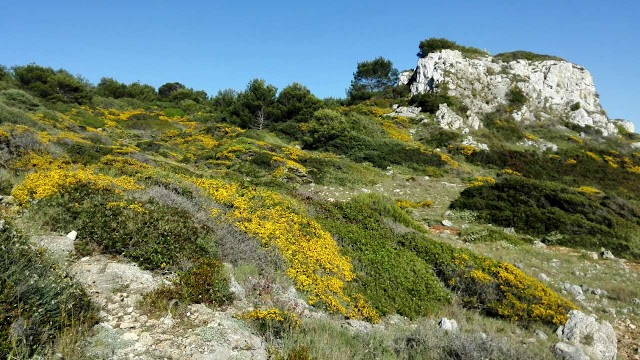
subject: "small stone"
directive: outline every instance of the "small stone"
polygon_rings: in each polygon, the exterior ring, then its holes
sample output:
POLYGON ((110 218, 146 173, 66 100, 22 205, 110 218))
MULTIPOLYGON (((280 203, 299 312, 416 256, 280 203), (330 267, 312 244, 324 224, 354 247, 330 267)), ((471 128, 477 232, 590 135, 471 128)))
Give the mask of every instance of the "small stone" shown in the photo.
POLYGON ((536 240, 533 242, 533 246, 537 248, 545 248, 546 246, 545 244, 538 240, 536 240))
POLYGON ((132 322, 121 322, 119 328, 122 329, 126 329, 135 328, 136 326, 136 324, 132 322))
POLYGON ((15 203, 15 200, 13 196, 2 196, 1 202, 2 204, 11 205, 15 203))
POLYGON ((543 331, 538 329, 534 333, 537 337, 543 340, 547 340, 548 338, 548 337, 543 331))
POLYGON ((611 260, 616 259, 614 255, 609 251, 605 250, 604 249, 601 253, 601 257, 604 259, 611 260))
POLYGON ((550 279, 547 275, 543 273, 539 273, 537 277, 538 277, 539 280, 548 282, 549 280, 550 282, 550 279))
POLYGON ((572 295, 577 299, 579 300, 583 300, 584 299, 584 295, 583 291, 581 287, 577 285, 573 285, 568 283, 564 283, 563 285, 563 289, 572 295))
POLYGON ((595 252, 589 252, 588 251, 587 256, 590 258, 594 260, 597 260, 599 257, 597 253, 595 252))
POLYGON ((631 301, 633 304, 640 305, 640 298, 633 298, 635 299, 631 299, 633 300, 631 301))
POLYGON ((456 321, 457 320, 452 320, 445 318, 441 318, 438 324, 439 327, 444 330, 453 332, 457 330, 458 329, 458 325, 456 321))
POLYGON ((74 230, 70 232, 65 236, 69 239, 73 241, 75 241, 77 237, 78 234, 77 231, 74 230))
POLYGON ((452 227, 453 225, 453 223, 449 220, 444 220, 441 222, 443 226, 452 227))
POLYGON ((519 269, 522 270, 524 269, 524 265, 521 263, 515 263, 514 266, 519 269))
POLYGON ((562 342, 558 342, 560 343, 556 343, 553 350, 558 358, 564 360, 590 360, 578 347, 562 342))
POLYGON ((512 227, 508 227, 510 228, 503 228, 503 231, 508 234, 511 234, 515 235, 516 233, 515 229, 512 227))
POLYGON ((132 332, 127 332, 122 335, 122 339, 128 341, 136 341, 140 338, 139 337, 136 333, 132 332))

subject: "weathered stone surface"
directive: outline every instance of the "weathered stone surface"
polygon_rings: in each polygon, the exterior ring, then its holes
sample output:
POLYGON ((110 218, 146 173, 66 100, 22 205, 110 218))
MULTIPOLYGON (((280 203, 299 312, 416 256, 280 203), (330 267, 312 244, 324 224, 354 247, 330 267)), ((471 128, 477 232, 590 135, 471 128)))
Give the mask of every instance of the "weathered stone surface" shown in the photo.
POLYGON ((439 322, 438 321, 438 326, 442 329, 446 331, 457 331, 458 327, 457 321, 455 320, 450 319, 446 318, 441 318, 439 322))
POLYGON ((401 85, 408 85, 415 72, 414 70, 408 70, 406 71, 400 72, 398 76, 398 84, 401 85))
POLYGON ((568 283, 564 283, 566 284, 563 284, 563 289, 570 294, 575 298, 579 300, 584 300, 584 295, 583 291, 581 287, 577 285, 573 285, 568 283))
MULTIPOLYGON (((590 73, 582 67, 565 61, 550 60, 542 61, 532 61, 518 60, 506 63, 488 56, 471 59, 466 58, 458 50, 441 50, 430 54, 426 57, 419 60, 414 73, 403 73, 400 83, 409 83, 413 95, 437 90, 446 81, 449 95, 459 96, 469 109, 467 118, 478 118, 508 103, 507 96, 510 89, 517 86, 528 98, 527 104, 521 109, 512 113, 517 121, 530 122, 556 118, 560 115, 565 115, 572 123, 591 126, 601 131, 606 136, 618 133, 614 122, 607 119, 600 104, 590 73), (580 107, 574 111, 570 109, 578 103, 580 107)), ((625 122, 622 126, 630 129, 632 124, 625 122)))
POLYGON ((465 119, 450 109, 447 104, 443 103, 444 104, 439 104, 439 109, 435 115, 435 119, 439 126, 445 129, 454 130, 466 128, 478 129, 481 127, 481 123, 477 117, 465 119))
POLYGON ((590 360, 578 347, 562 342, 558 342, 560 343, 556 343, 553 349, 555 354, 558 359, 565 360, 590 360))
POLYGON ((615 360, 617 352, 617 346, 616 335, 611 324, 605 321, 598 323, 595 318, 573 309, 569 314, 569 318, 566 324, 558 330, 561 341, 568 343, 577 347, 586 355, 593 360, 615 360))
POLYGON ((394 106, 393 112, 385 115, 389 117, 394 116, 400 116, 410 118, 415 118, 420 116, 421 107, 415 107, 409 106, 405 107, 401 106, 394 106))
POLYGON ((470 135, 463 140, 462 145, 472 146, 473 147, 478 150, 489 151, 489 147, 488 145, 484 143, 480 143, 474 140, 472 136, 470 135))

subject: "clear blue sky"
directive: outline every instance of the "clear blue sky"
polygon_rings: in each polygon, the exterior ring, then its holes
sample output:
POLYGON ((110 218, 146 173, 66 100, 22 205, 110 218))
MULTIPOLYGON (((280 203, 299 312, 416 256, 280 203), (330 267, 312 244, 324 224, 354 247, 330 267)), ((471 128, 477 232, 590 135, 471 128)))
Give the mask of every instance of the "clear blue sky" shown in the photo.
POLYGON ((295 81, 305 84, 319 97, 343 97, 358 62, 381 56, 391 59, 399 70, 415 67, 418 41, 430 37, 444 37, 496 53, 520 49, 559 56, 586 67, 592 74, 603 105, 611 117, 633 120, 640 129, 640 64, 640 0, 597 1, 587 0, 497 1, 387 1, 380 0, 358 1, 131 1, 25 1, 3 0, 0 5, 0 63, 9 66, 31 63, 65 69, 97 83, 101 77, 108 76, 127 83, 137 81, 157 86, 173 81, 213 94, 224 88, 243 89, 251 79, 261 77, 280 88, 295 81))

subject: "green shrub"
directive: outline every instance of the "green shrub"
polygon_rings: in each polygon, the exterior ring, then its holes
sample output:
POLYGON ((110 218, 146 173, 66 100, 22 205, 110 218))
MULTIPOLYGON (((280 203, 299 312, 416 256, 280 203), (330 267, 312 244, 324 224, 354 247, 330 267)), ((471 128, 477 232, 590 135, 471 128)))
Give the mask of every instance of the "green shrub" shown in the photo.
POLYGON ((487 56, 488 52, 477 48, 464 46, 460 45, 453 41, 443 38, 430 38, 424 40, 420 42, 419 47, 419 51, 417 56, 422 58, 427 56, 429 53, 434 52, 445 49, 458 50, 464 55, 468 57, 473 58, 480 56, 487 56))
POLYGON ((633 230, 637 231, 640 218, 640 212, 622 199, 608 196, 591 196, 580 192, 575 189, 555 183, 541 181, 519 177, 504 177, 493 185, 467 188, 450 206, 454 209, 466 209, 478 212, 480 220, 501 226, 514 228, 518 231, 534 236, 543 236, 552 232, 557 232, 565 236, 558 240, 559 244, 596 250, 603 246, 623 256, 640 257, 640 245, 636 239, 629 235, 633 230))
POLYGON ((83 289, 42 254, 33 251, 24 237, 10 224, 2 220, 0 231, 0 358, 31 358, 37 350, 52 344, 56 337, 67 327, 84 323, 91 325, 97 320, 97 312, 83 289))
POLYGON ((522 140, 525 136, 520 124, 517 123, 508 109, 500 108, 493 112, 485 114, 484 118, 482 120, 485 127, 501 140, 511 142, 522 140))
POLYGON ((537 280, 526 275, 512 265, 476 255, 467 250, 454 248, 452 245, 423 238, 414 237, 402 244, 428 263, 432 264, 439 277, 458 297, 466 307, 478 309, 487 315, 501 317, 524 323, 539 322, 551 325, 565 324, 569 310, 577 308, 572 303, 558 295, 537 280))
POLYGON ((177 300, 183 305, 198 303, 217 307, 227 305, 233 301, 233 295, 229 289, 228 280, 223 264, 218 260, 214 258, 202 258, 195 260, 194 264, 188 270, 179 272, 177 276, 170 285, 165 285, 143 296, 143 305, 149 313, 156 313, 164 315, 170 308, 173 301, 177 300))
POLYGON ((64 188, 63 193, 40 200, 32 206, 34 216, 40 217, 43 224, 55 231, 65 232, 72 228, 79 229, 81 233, 75 245, 78 253, 86 255, 96 248, 105 253, 125 256, 147 269, 179 269, 182 264, 188 263, 194 258, 210 256, 208 249, 213 240, 208 229, 195 223, 193 217, 185 210, 161 204, 152 200, 144 204, 107 192, 98 192, 82 185, 64 188))
POLYGON ((524 242, 521 238, 513 234, 505 232, 503 228, 499 228, 491 226, 470 226, 461 230, 460 235, 465 242, 475 243, 476 242, 504 242, 516 245, 523 244, 524 242))
POLYGON ((449 301, 449 295, 437 279, 429 263, 425 262, 410 251, 396 245, 400 238, 419 236, 418 227, 405 212, 398 208, 392 200, 374 195, 362 195, 348 202, 335 205, 326 205, 324 215, 321 224, 336 237, 345 254, 352 258, 357 276, 355 282, 357 291, 362 294, 381 315, 397 313, 411 318, 430 314, 449 301), (415 228, 416 232, 397 235, 390 226, 385 225, 384 218, 411 228, 415 228))
POLYGON ((460 115, 465 115, 468 110, 468 108, 459 97, 453 96, 446 94, 446 91, 440 91, 436 92, 429 92, 415 95, 410 98, 409 103, 414 106, 421 107, 421 111, 426 113, 435 114, 439 109, 439 104, 447 104, 449 108, 460 115))
POLYGON ((32 111, 36 109, 41 106, 40 101, 36 98, 25 92, 21 90, 15 89, 3 90, 5 91, 0 92, 0 100, 7 105, 11 107, 17 108, 21 110, 32 111))
POLYGON ((249 321, 255 326, 258 332, 267 337, 267 339, 271 341, 282 338, 286 334, 299 327, 301 323, 297 315, 289 312, 280 310, 276 308, 269 308, 267 309, 258 309, 242 313, 234 316, 237 318, 249 321))
POLYGON ((517 109, 521 109, 528 102, 528 98, 520 87, 514 86, 508 91, 507 96, 507 100, 510 108, 517 109))
POLYGON ((10 123, 23 125, 27 126, 31 128, 37 128, 38 124, 35 120, 31 119, 28 114, 23 111, 16 108, 10 107, 1 102, 0 103, 0 123, 10 123))
POLYGON ((566 61, 559 57, 555 56, 540 54, 535 53, 527 51, 513 51, 511 52, 507 52, 501 53, 494 55, 494 59, 500 60, 504 62, 509 62, 518 60, 537 61, 544 61, 551 60, 562 61, 566 61))
POLYGON ((572 111, 576 111, 580 109, 581 108, 581 104, 578 100, 578 102, 576 102, 570 106, 570 110, 572 111))
POLYGON ((72 162, 82 164, 92 164, 98 162, 103 156, 111 154, 113 152, 113 148, 106 146, 93 143, 73 142, 63 142, 61 145, 72 162))

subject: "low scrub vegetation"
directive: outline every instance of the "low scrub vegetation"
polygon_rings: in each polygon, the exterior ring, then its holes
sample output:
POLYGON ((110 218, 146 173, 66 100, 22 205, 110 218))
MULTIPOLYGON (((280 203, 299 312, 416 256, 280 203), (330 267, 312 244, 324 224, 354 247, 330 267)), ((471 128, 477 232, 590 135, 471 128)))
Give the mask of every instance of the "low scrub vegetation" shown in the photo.
POLYGON ((640 245, 633 235, 640 223, 640 213, 636 207, 617 197, 610 196, 567 187, 560 184, 514 176, 507 176, 492 184, 467 188, 450 206, 455 209, 464 209, 476 211, 482 221, 502 226, 515 228, 517 231, 540 237, 553 232, 562 234, 554 243, 596 250, 604 246, 620 255, 636 258, 640 256, 640 245))
POLYGON ((67 328, 84 324, 93 324, 97 319, 97 311, 82 288, 41 252, 35 252, 22 234, 11 224, 3 219, 0 224, 0 358, 30 358, 38 353, 43 353, 46 347, 51 346, 59 335, 67 328))
POLYGON ((527 51, 518 50, 520 51, 505 52, 493 55, 493 58, 505 62, 509 62, 518 60, 535 61, 545 61, 549 60, 562 61, 566 61, 560 57, 549 55, 539 54, 527 51))

